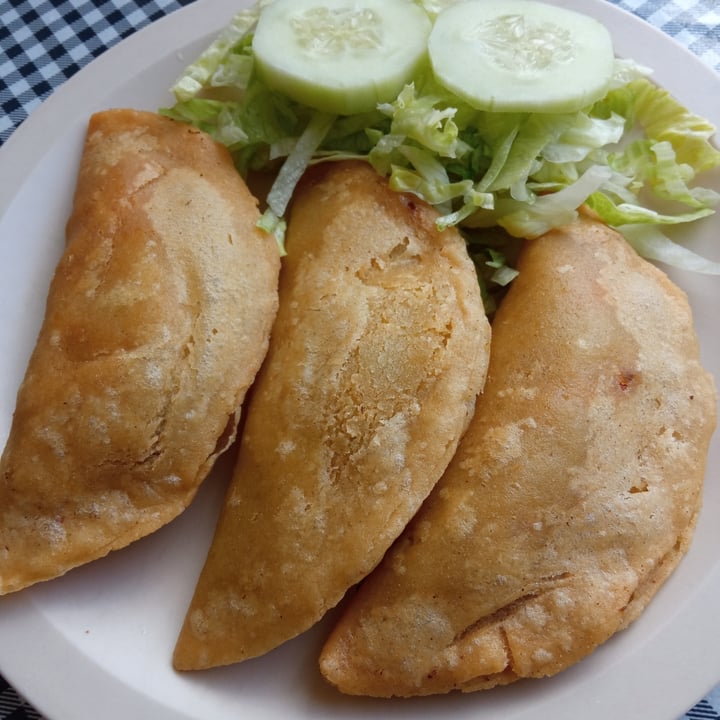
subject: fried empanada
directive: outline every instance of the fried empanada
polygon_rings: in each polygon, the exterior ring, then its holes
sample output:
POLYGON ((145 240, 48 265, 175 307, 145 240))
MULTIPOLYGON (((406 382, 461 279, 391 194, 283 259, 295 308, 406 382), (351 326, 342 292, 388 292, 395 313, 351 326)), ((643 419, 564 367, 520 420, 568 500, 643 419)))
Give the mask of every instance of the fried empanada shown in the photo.
POLYGON ((309 628, 378 562, 442 474, 471 415, 488 367, 489 333, 476 274, 462 239, 455 230, 437 231, 437 212, 419 200, 391 191, 386 181, 363 163, 338 163, 312 169, 298 188, 289 219, 287 249, 280 284, 280 306, 267 357, 255 384, 246 416, 235 474, 174 654, 175 668, 187 670, 232 663, 260 655, 309 628))
POLYGON ((572 665, 638 617, 689 547, 700 506, 707 451, 717 414, 714 383, 701 365, 690 309, 684 295, 663 273, 635 254, 619 234, 589 217, 526 244, 519 267, 520 273, 495 317, 488 378, 475 415, 447 471, 406 531, 348 604, 321 652, 320 669, 325 678, 344 693, 388 697, 477 690, 526 678, 552 675, 572 665))
POLYGON ((89 122, 64 250, 51 283, 44 321, 19 392, 9 437, 0 464, 0 595, 62 574, 152 532, 179 514, 189 503, 218 455, 234 437, 242 401, 265 355, 278 300, 279 251, 274 239, 257 229, 258 206, 235 169, 228 151, 197 130, 149 112, 111 110, 95 114, 89 122))

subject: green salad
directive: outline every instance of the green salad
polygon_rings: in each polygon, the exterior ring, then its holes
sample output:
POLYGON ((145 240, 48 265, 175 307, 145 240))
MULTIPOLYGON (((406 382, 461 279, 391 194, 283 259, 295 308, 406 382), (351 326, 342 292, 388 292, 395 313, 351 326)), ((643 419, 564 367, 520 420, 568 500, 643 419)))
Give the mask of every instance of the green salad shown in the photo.
POLYGON ((720 165, 720 151, 712 145, 713 124, 694 114, 651 80, 651 71, 630 59, 615 58, 609 33, 599 22, 579 13, 533 0, 467 0, 463 2, 416 0, 261 0, 253 8, 241 10, 179 78, 173 88, 176 103, 160 112, 202 129, 229 148, 242 175, 257 171, 276 172, 261 225, 283 242, 284 216, 296 184, 310 163, 353 158, 368 161, 398 191, 414 193, 438 208, 440 227, 458 226, 465 236, 486 287, 506 285, 515 275, 511 262, 513 238, 532 238, 575 219, 579 207, 585 203, 606 223, 620 230, 641 255, 686 269, 720 275, 720 266, 669 240, 662 229, 711 215, 720 197, 697 176, 720 165))

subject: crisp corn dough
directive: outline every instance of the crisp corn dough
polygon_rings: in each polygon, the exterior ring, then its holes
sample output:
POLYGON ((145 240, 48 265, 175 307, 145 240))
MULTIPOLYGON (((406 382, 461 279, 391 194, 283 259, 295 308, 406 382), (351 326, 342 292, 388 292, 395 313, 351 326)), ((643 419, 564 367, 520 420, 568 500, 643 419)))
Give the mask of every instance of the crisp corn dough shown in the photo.
POLYGON ((618 233, 585 216, 576 222, 528 243, 520 261, 520 272, 494 319, 490 366, 484 392, 469 428, 443 478, 391 551, 348 603, 321 652, 320 667, 325 678, 344 693, 388 697, 479 690, 525 678, 554 675, 576 662, 638 617, 688 549, 699 510, 708 446, 716 422, 716 396, 712 379, 701 365, 690 310, 684 294, 659 270, 635 254, 618 233))
POLYGON ((0 595, 55 576, 130 543, 167 523, 187 506, 218 455, 234 437, 242 401, 264 357, 278 301, 279 252, 274 239, 255 228, 260 212, 225 149, 197 130, 153 113, 119 109, 97 113, 89 121, 64 249, 49 289, 45 318, 19 392, 10 432, 0 464, 0 595))
POLYGON ((490 327, 484 313, 476 272, 458 232, 436 229, 437 212, 419 200, 395 192, 368 166, 359 162, 330 164, 312 169, 297 190, 289 218, 287 248, 280 283, 280 306, 266 359, 252 393, 239 448, 237 465, 207 560, 201 574, 174 652, 175 668, 186 670, 233 663, 264 653, 312 626, 377 564, 444 471, 469 420, 487 372, 490 327))

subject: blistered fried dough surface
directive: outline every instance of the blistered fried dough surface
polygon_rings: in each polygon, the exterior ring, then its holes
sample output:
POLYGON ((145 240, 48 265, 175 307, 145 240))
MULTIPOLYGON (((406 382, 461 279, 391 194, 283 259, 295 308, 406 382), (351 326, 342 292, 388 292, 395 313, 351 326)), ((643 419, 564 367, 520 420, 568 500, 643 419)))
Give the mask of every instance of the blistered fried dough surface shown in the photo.
POLYGON ((320 667, 326 678, 345 693, 381 696, 407 696, 482 689, 523 678, 553 675, 579 660, 638 616, 688 548, 700 505, 706 455, 717 412, 713 382, 701 366, 690 312, 684 295, 662 273, 634 254, 620 236, 598 223, 585 219, 527 244, 519 275, 495 318, 488 380, 474 417, 449 468, 413 522, 350 603, 321 652, 320 667))
POLYGON ((95 114, 89 124, 64 251, 51 283, 44 322, 17 398, 16 411, 0 467, 0 594, 55 576, 123 546, 168 522, 186 507, 216 458, 235 432, 241 402, 263 359, 276 309, 279 256, 275 241, 254 228, 259 215, 255 202, 240 179, 226 150, 195 130, 151 113, 117 110, 95 114))
POLYGON ((356 583, 376 565, 443 472, 468 421, 486 373, 490 330, 483 311, 477 278, 461 238, 453 231, 437 232, 434 210, 394 192, 367 165, 349 163, 319 168, 299 187, 288 224, 288 250, 280 280, 280 307, 267 358, 258 377, 246 417, 235 476, 175 652, 175 667, 193 669, 235 662, 261 654, 310 627, 356 583))

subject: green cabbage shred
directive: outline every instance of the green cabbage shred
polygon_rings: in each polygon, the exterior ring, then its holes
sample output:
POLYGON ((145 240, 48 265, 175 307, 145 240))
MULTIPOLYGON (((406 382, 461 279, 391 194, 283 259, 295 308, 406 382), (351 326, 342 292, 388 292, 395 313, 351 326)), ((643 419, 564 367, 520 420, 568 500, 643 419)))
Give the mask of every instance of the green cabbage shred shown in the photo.
MULTIPOLYGON (((623 232, 638 253, 650 259, 695 272, 720 274, 720 264, 699 257, 669 238, 662 229, 709 216, 720 199, 718 193, 697 183, 698 174, 720 167, 720 152, 712 143, 715 127, 694 114, 649 79, 649 70, 629 60, 618 60, 611 88, 604 99, 575 113, 495 113, 473 109, 436 83, 428 67, 422 68, 393 101, 363 115, 332 117, 302 106, 268 89, 253 70, 252 33, 265 1, 239 13, 173 85, 175 105, 160 110, 166 115, 201 128, 230 149, 239 171, 278 170, 278 179, 269 194, 270 207, 259 224, 274 235, 284 253, 284 213, 296 183, 308 165, 322 161, 355 158, 369 162, 398 191, 413 193, 439 208, 439 227, 459 226, 478 269, 488 305, 492 307, 492 286, 502 287, 512 280, 513 238, 533 238, 553 227, 574 220, 581 205, 586 204, 604 221, 623 232), (487 228, 496 228, 489 245, 487 228)), ((432 17, 447 3, 417 0, 432 17)))

